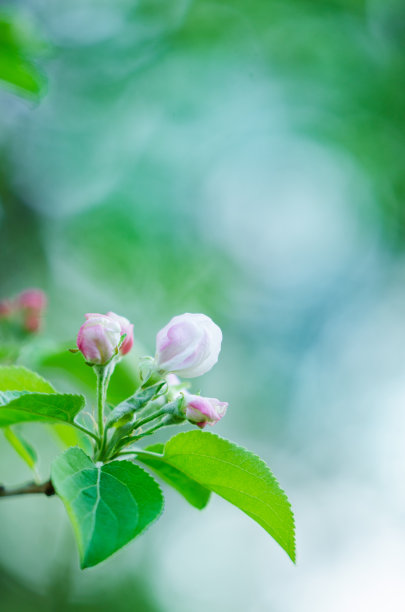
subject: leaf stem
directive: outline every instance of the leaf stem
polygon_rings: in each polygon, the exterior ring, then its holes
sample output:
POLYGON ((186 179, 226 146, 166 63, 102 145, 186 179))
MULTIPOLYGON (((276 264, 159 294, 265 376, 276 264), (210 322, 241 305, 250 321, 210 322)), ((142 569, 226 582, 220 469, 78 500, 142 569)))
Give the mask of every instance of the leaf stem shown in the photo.
POLYGON ((100 439, 99 438, 95 433, 83 426, 76 422, 73 422, 73 426, 94 439, 97 443, 100 443, 100 439))
POLYGON ((127 438, 123 440, 122 446, 130 444, 137 441, 142 438, 146 436, 151 435, 157 430, 161 428, 166 426, 178 424, 178 421, 174 420, 172 414, 165 414, 165 415, 160 421, 160 422, 146 430, 135 435, 127 438))
POLYGON ((138 422, 135 422, 135 429, 138 429, 149 422, 166 414, 166 410, 163 408, 158 411, 142 419, 138 422))

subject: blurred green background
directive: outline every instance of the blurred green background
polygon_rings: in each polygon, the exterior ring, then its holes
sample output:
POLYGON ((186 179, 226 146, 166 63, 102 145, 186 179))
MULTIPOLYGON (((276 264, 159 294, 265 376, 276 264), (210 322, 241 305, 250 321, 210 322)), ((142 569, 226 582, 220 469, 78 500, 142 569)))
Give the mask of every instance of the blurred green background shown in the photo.
MULTIPOLYGON (((405 488, 405 323, 405 4, 399 0, 272 1, 106 0, 13 0, 0 11, 0 298, 37 285, 49 295, 49 307, 43 336, 25 349, 20 361, 33 364, 41 347, 73 342, 85 312, 112 310, 134 321, 139 354, 153 353, 155 333, 175 314, 204 311, 223 328, 224 340, 219 364, 192 387, 231 404, 217 431, 258 453, 268 462, 290 497, 297 520, 298 564, 296 568, 258 525, 218 498, 201 514, 173 492, 167 491, 166 512, 155 527, 99 567, 80 573, 71 528, 57 498, 5 499, 0 504, 0 605, 2 612, 46 610, 140 612, 286 612, 399 611, 405 606, 405 488)), ((11 484, 30 479, 29 471, 2 439, 0 443, 0 482, 11 484)), ((43 427, 32 425, 24 429, 40 451, 43 477, 59 445, 43 427)), ((66 389, 73 383, 58 370, 47 375, 66 389)))

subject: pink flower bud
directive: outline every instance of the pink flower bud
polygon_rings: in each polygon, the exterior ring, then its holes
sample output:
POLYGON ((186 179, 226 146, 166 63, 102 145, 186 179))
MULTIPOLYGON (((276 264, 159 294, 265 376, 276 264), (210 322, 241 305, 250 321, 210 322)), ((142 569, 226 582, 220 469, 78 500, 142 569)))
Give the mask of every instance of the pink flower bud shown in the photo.
POLYGON ((186 391, 184 395, 186 403, 185 416, 192 423, 194 423, 201 428, 203 428, 208 424, 212 426, 217 422, 225 415, 228 405, 226 402, 222 402, 215 398, 209 398, 190 394, 186 391))
POLYGON ((119 323, 109 316, 96 313, 88 313, 84 324, 80 327, 77 338, 77 346, 89 363, 103 365, 107 363, 115 354, 121 338, 121 329, 119 323))
POLYGON ((22 311, 23 319, 23 323, 26 330, 30 332, 34 332, 38 331, 41 325, 41 317, 47 305, 47 298, 44 292, 38 289, 28 289, 19 294, 16 299, 15 302, 16 307, 22 311))
POLYGON ((44 292, 38 289, 28 289, 19 294, 19 295, 16 299, 17 306, 23 309, 26 309, 38 311, 42 311, 46 308, 47 304, 47 300, 46 296, 44 292))
POLYGON ((126 334, 126 336, 120 347, 120 353, 123 355, 127 354, 132 348, 134 342, 133 331, 133 324, 130 323, 129 320, 112 312, 108 312, 107 316, 116 321, 120 326, 121 331, 121 335, 126 334))
POLYGON ((203 314, 197 314, 185 313, 185 314, 173 317, 169 323, 157 333, 155 364, 160 371, 176 373, 186 378, 191 378, 199 376, 209 371, 217 361, 221 347, 222 333, 219 327, 207 316, 203 314))

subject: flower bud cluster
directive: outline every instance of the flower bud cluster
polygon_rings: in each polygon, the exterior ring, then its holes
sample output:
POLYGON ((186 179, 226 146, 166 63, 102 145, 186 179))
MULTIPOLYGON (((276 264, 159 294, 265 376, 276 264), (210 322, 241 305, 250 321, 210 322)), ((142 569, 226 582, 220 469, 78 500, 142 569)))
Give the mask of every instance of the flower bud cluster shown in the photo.
MULTIPOLYGON (((215 398, 208 398, 186 392, 185 386, 178 377, 193 378, 204 374, 210 370, 217 361, 221 347, 222 331, 207 315, 186 313, 175 317, 157 333, 155 358, 146 384, 153 380, 167 380, 166 401, 170 404, 171 415, 178 420, 187 420, 201 428, 217 423, 225 414, 228 404, 215 398), (174 415, 173 405, 177 407, 174 415), (182 401, 174 402, 181 397, 182 401)), ((92 313, 86 314, 86 320, 80 328, 77 338, 77 346, 89 364, 98 367, 108 365, 114 357, 126 355, 133 347, 133 326, 127 319, 112 312, 106 314, 92 313)))

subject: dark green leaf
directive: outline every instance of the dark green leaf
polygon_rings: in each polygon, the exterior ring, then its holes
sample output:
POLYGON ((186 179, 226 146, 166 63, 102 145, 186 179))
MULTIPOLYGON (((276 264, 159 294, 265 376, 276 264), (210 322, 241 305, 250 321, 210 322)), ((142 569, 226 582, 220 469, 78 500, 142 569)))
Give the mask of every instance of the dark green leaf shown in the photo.
POLYGON ((166 443, 162 459, 168 464, 238 507, 262 526, 282 547, 294 562, 295 559, 294 517, 289 502, 270 470, 262 460, 251 452, 213 434, 199 430, 177 434, 166 443))
MULTIPOLYGON (((160 458, 149 455, 143 454, 137 458, 152 469, 160 478, 178 491, 190 504, 199 509, 203 509, 208 503, 210 495, 210 491, 177 469, 173 467, 160 458)), ((164 444, 155 444, 148 447, 144 450, 156 453, 163 454, 164 448, 164 444)))
POLYGON ((66 451, 52 463, 52 481, 56 491, 63 501, 72 522, 78 544, 82 568, 91 567, 101 562, 141 533, 149 524, 159 517, 163 509, 163 497, 159 487, 152 477, 139 467, 127 461, 114 461, 102 466, 94 464, 84 452, 77 448, 71 448, 66 451))

